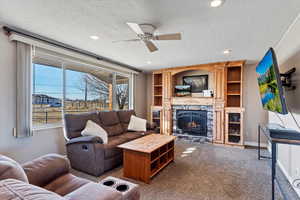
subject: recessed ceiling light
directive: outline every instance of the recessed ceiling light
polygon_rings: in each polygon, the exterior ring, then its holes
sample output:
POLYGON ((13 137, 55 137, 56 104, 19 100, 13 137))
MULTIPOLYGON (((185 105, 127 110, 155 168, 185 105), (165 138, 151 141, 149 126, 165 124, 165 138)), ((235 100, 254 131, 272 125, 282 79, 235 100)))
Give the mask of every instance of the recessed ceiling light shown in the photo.
POLYGON ((98 37, 99 36, 93 35, 89 37, 94 40, 98 40, 100 38, 98 37))
POLYGON ((233 51, 230 49, 225 49, 223 52, 223 54, 229 54, 233 51))
POLYGON ((213 7, 218 7, 222 5, 224 1, 225 0, 213 0, 210 2, 210 6, 213 7))
POLYGON ((147 61, 147 64, 151 64, 152 62, 151 61, 147 61))

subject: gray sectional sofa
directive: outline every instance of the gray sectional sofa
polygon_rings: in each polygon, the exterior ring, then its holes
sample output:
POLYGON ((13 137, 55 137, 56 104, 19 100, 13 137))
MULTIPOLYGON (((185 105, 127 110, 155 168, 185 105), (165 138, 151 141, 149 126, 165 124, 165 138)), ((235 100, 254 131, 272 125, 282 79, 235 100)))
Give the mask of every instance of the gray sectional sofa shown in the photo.
POLYGON ((65 114, 64 118, 65 128, 65 136, 67 141, 66 145, 67 151, 67 155, 71 163, 72 168, 95 176, 99 176, 106 171, 122 164, 123 157, 122 150, 117 147, 119 145, 155 132, 155 127, 153 126, 147 125, 147 132, 133 132, 127 130, 131 115, 135 115, 134 110, 127 110, 125 111, 106 111, 77 114, 65 114), (103 144, 102 140, 98 137, 92 136, 82 136, 81 131, 85 128, 87 120, 91 120, 98 124, 106 130, 108 134, 108 144, 103 144))

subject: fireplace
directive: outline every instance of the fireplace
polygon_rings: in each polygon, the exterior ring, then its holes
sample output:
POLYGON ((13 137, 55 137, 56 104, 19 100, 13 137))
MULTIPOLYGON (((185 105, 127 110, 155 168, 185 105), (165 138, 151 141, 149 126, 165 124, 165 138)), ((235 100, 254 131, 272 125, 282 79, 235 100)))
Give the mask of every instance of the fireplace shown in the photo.
POLYGON ((177 124, 177 128, 184 134, 199 136, 207 136, 207 111, 205 110, 177 110, 176 112, 177 124))
POLYGON ((195 142, 211 142, 213 138, 213 122, 214 118, 213 111, 213 105, 172 105, 173 131, 173 135, 177 136, 179 139, 183 139, 195 142))

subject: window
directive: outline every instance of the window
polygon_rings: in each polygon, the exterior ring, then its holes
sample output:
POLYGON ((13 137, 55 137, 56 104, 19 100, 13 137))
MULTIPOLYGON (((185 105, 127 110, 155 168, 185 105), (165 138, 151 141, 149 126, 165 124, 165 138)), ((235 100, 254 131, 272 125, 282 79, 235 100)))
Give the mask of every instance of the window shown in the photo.
POLYGON ((58 67, 40 64, 35 64, 34 62, 33 67, 33 80, 32 109, 32 119, 33 127, 42 127, 46 124, 50 124, 54 126, 61 125, 62 113, 61 115, 62 107, 62 100, 63 96, 62 89, 62 69, 58 67))
POLYGON ((65 88, 66 94, 64 104, 65 113, 77 113, 94 111, 98 110, 111 110, 112 108, 112 73, 97 70, 86 72, 82 70, 67 68, 65 71, 65 76, 66 84, 65 88))
POLYGON ((32 114, 32 118, 33 128, 57 127, 62 125, 62 117, 64 113, 79 113, 114 109, 119 110, 130 109, 130 84, 131 76, 122 75, 116 72, 111 72, 99 69, 97 67, 89 66, 67 62, 57 62, 42 58, 34 58, 33 69, 33 75, 32 114))
POLYGON ((122 110, 130 109, 129 108, 129 79, 130 78, 126 77, 120 75, 117 75, 116 78, 116 99, 117 109, 122 110))

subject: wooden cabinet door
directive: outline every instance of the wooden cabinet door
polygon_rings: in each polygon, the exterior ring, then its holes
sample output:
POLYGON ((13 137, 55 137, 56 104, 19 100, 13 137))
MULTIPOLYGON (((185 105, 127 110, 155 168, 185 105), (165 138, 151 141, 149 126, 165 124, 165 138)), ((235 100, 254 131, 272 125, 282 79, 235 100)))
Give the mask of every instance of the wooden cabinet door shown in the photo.
POLYGON ((225 88, 225 71, 224 67, 217 67, 216 66, 214 75, 215 75, 214 79, 215 85, 214 83, 215 92, 214 96, 216 100, 224 100, 225 98, 224 94, 225 88))
POLYGON ((242 146, 244 145, 243 126, 243 108, 226 108, 225 113, 225 143, 231 145, 235 145, 242 146), (230 141, 230 138, 229 138, 232 133, 230 131, 230 124, 232 124, 236 127, 233 128, 240 130, 239 131, 238 137, 237 135, 233 135, 232 137, 239 138, 239 141, 230 141), (231 121, 230 116, 231 114, 236 115, 238 120, 231 121))
POLYGON ((214 112, 214 125, 213 142, 216 143, 223 144, 224 142, 224 109, 220 109, 216 108, 214 112))
POLYGON ((163 125, 162 129, 163 128, 162 132, 163 134, 172 135, 172 109, 171 105, 172 93, 172 77, 171 72, 163 72, 163 121, 162 119, 163 125))
POLYGON ((172 111, 173 110, 169 109, 164 108, 163 111, 163 121, 162 119, 163 127, 162 134, 171 135, 172 135, 172 111))
POLYGON ((171 72, 163 72, 163 98, 167 100, 167 101, 170 100, 170 99, 172 95, 172 77, 171 72))

